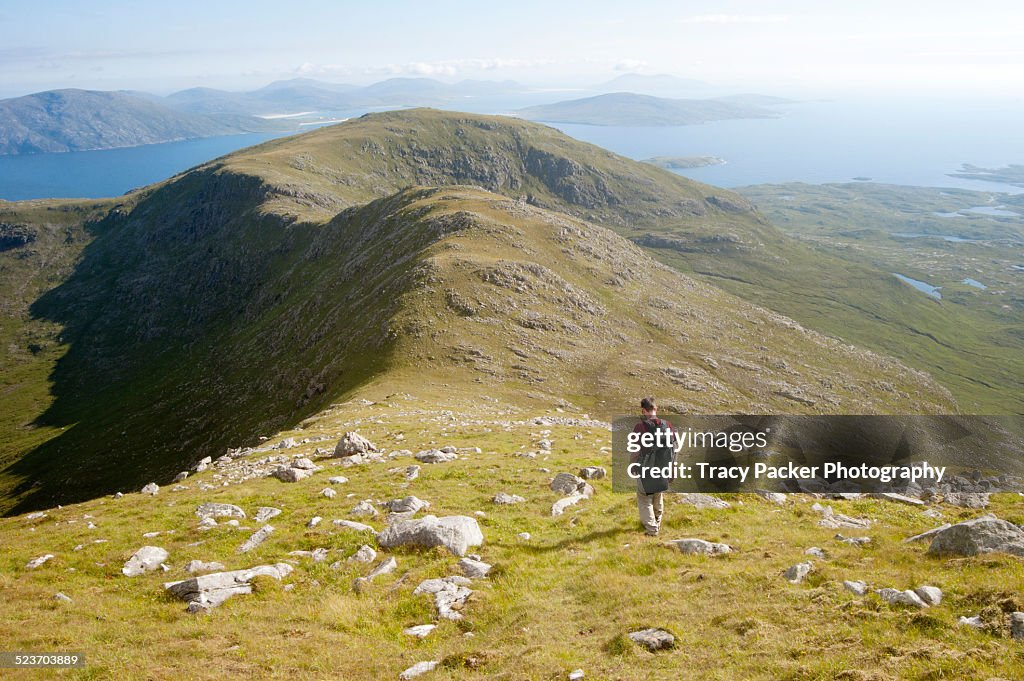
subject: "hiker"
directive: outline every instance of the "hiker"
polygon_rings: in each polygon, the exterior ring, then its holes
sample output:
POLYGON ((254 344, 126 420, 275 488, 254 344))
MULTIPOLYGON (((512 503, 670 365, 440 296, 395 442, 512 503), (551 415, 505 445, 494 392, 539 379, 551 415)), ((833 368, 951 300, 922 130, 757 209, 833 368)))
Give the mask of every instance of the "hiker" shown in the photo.
MULTIPOLYGON (((658 536, 664 509, 663 493, 668 490, 669 480, 662 478, 649 478, 642 476, 637 479, 637 505, 641 522, 644 526, 645 534, 649 536, 658 536)), ((633 432, 638 434, 672 430, 671 424, 657 417, 657 407, 653 397, 645 397, 640 401, 642 420, 634 428, 633 432)), ((630 456, 630 463, 641 463, 641 469, 670 463, 674 457, 672 447, 658 449, 654 448, 644 449, 630 456)))

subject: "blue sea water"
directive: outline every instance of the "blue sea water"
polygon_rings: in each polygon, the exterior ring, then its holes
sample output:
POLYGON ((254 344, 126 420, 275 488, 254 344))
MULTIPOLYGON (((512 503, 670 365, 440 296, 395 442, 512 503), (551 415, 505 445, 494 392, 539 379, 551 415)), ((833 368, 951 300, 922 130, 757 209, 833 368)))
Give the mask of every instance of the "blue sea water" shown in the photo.
MULTIPOLYGON (((570 135, 638 160, 656 156, 715 156, 727 160, 727 164, 677 171, 695 180, 726 187, 795 181, 812 183, 847 182, 859 177, 892 184, 965 188, 1016 193, 1024 190, 1010 185, 949 177, 965 162, 986 168, 1024 162, 1024 135, 1019 135, 1019 122, 1024 119, 1024 100, 982 101, 899 100, 891 99, 805 101, 780 108, 780 118, 725 121, 682 127, 633 127, 554 124, 570 135)), ((256 133, 101 151, 0 157, 0 198, 10 200, 55 197, 110 197, 166 178, 221 155, 282 135, 256 133)), ((499 114, 534 102, 523 99, 508 102, 483 98, 456 103, 460 109, 499 114)), ((544 93, 545 100, 575 96, 567 93, 544 93)))

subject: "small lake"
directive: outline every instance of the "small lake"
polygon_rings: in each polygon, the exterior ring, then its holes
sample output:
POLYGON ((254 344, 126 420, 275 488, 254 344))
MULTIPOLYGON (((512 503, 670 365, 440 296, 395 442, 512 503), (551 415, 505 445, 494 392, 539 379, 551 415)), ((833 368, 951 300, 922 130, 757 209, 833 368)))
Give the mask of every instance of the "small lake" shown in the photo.
POLYGON ((891 233, 891 236, 906 238, 940 238, 947 242, 960 243, 975 243, 977 240, 956 236, 922 233, 891 233))
POLYGON ((1019 217, 1021 214, 1007 209, 1003 206, 996 207, 982 206, 977 206, 975 207, 967 208, 964 212, 976 213, 989 216, 1004 217, 1019 217))
POLYGON ((936 287, 922 281, 914 279, 898 273, 892 273, 900 280, 911 285, 918 290, 928 295, 937 299, 941 299, 940 287, 936 287))
POLYGON ((965 278, 962 283, 982 290, 986 290, 987 286, 978 281, 971 278, 965 278))

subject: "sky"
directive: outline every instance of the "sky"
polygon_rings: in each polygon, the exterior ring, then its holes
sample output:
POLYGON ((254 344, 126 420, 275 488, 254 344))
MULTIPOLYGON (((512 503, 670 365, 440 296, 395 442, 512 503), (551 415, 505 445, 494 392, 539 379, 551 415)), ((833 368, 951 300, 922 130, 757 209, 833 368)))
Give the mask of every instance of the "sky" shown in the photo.
POLYGON ((724 87, 775 94, 857 92, 1024 96, 1024 3, 1019 0, 856 0, 608 1, 534 0, 458 2, 451 0, 329 2, 306 0, 279 2, 220 0, 161 2, 109 0, 0 0, 0 98, 65 87, 144 90, 161 94, 198 85, 233 90, 254 89, 275 80, 302 76, 361 85, 396 76, 424 76, 449 81, 464 79, 515 80, 534 87, 575 88, 602 82, 627 72, 662 73, 703 80, 724 87))

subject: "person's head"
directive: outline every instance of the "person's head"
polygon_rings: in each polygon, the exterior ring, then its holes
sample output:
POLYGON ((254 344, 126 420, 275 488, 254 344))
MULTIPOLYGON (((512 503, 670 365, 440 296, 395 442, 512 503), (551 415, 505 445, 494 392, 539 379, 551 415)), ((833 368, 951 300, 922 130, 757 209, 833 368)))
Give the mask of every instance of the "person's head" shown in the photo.
POLYGON ((640 405, 643 416, 647 418, 655 416, 657 412, 657 407, 653 397, 646 397, 641 400, 640 405))

